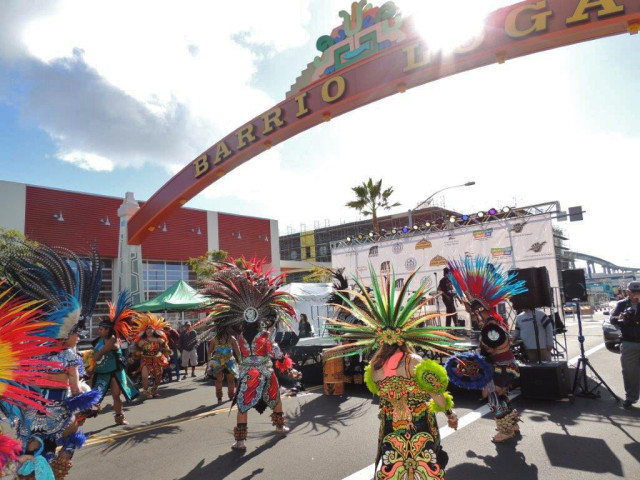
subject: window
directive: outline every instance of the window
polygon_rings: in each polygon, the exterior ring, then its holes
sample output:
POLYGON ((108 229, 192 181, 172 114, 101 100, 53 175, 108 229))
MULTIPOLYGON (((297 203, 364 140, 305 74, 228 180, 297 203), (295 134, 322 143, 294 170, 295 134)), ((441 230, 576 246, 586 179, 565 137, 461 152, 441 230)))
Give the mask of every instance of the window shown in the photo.
POLYGON ((402 278, 398 279, 396 279, 395 284, 395 288, 397 289, 401 289, 404 285, 404 279, 402 278))
POLYGON ((193 287, 195 287, 197 278, 195 272, 191 271, 187 263, 183 262, 148 261, 143 259, 143 280, 144 282, 145 300, 151 299, 164 291, 180 280, 183 280, 193 287))
POLYGON ((308 246, 306 247, 305 248, 305 252, 306 258, 311 258, 311 248, 312 247, 308 246))
POLYGON ((369 253, 368 255, 369 257, 373 257, 378 256, 378 246, 373 246, 369 249, 369 253))

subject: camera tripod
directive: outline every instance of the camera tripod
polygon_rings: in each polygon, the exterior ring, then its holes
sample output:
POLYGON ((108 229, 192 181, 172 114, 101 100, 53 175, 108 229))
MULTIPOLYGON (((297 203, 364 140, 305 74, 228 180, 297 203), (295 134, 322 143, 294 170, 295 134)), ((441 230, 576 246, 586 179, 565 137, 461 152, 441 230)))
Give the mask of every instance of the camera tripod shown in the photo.
POLYGON ((576 310, 579 332, 578 339, 580 346, 580 357, 576 366, 576 371, 573 383, 572 392, 572 396, 578 396, 595 399, 600 397, 598 390, 599 386, 604 386, 614 398, 617 403, 621 400, 613 391, 601 376, 597 372, 588 359, 585 354, 584 343, 584 339, 582 324, 579 299, 573 299, 576 310), (589 388, 588 381, 587 368, 597 377, 598 381, 594 387, 589 388))

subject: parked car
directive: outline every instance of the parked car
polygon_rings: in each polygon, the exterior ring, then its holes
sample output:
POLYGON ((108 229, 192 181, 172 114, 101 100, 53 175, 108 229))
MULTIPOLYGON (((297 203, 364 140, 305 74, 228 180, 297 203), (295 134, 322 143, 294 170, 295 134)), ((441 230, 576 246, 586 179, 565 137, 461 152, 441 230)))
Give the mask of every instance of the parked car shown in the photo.
MULTIPOLYGON (((621 333, 620 329, 616 326, 611 324, 610 318, 605 318, 602 325, 603 331, 603 338, 606 348, 613 348, 619 345, 621 340, 621 333)), ((609 307, 610 311, 602 312, 608 316, 615 308, 615 304, 618 302, 609 302, 609 307)))
POLYGON ((574 313, 575 305, 572 303, 565 303, 563 306, 563 310, 565 314, 572 314, 574 313))

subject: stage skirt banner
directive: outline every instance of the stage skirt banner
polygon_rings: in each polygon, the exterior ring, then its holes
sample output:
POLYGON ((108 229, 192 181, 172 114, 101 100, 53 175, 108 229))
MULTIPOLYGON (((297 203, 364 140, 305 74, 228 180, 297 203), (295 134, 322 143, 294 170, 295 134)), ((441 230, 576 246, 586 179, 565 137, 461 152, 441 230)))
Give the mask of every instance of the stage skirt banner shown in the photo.
POLYGON ((482 255, 490 258, 491 262, 497 265, 503 265, 505 269, 518 269, 544 266, 548 269, 551 287, 559 287, 551 215, 539 215, 534 217, 493 221, 485 224, 453 229, 447 232, 437 232, 424 235, 399 235, 394 238, 386 238, 377 242, 363 243, 355 243, 332 248, 332 267, 345 269, 346 276, 350 279, 354 276, 362 278, 366 285, 371 285, 368 264, 371 262, 378 273, 394 270, 397 284, 401 285, 412 270, 419 269, 417 279, 435 289, 448 259, 457 259, 461 257, 482 255))

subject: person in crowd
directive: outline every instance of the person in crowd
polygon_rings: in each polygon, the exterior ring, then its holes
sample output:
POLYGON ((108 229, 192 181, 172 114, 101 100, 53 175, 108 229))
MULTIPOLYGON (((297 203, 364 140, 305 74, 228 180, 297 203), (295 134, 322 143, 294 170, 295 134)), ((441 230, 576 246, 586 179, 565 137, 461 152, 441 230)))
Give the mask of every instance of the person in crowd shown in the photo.
POLYGON ((178 348, 180 337, 180 333, 169 324, 164 329, 168 342, 168 346, 172 353, 170 359, 169 369, 168 367, 165 373, 168 378, 168 381, 171 382, 173 377, 173 369, 175 369, 176 381, 180 381, 180 373, 179 352, 178 348))
POLYGON ((439 282, 437 289, 441 296, 448 316, 446 318, 446 326, 451 326, 453 322, 453 326, 459 326, 456 304, 456 293, 450 279, 448 278, 449 270, 448 268, 444 268, 443 272, 443 276, 439 282))
POLYGON ((164 329, 169 325, 163 318, 152 313, 138 313, 134 321, 133 331, 136 348, 134 355, 140 358, 140 369, 144 395, 148 398, 154 398, 159 396, 157 391, 163 376, 163 370, 169 366, 169 359, 172 353, 168 343, 168 339, 164 329), (153 378, 153 385, 150 389, 149 382, 149 378, 150 374, 153 378))
POLYGON ((215 378, 216 395, 218 404, 222 403, 223 393, 223 381, 226 377, 228 396, 229 400, 233 400, 235 393, 235 385, 238 374, 238 366, 236 360, 240 355, 236 339, 229 331, 219 333, 209 341, 209 350, 211 354, 209 365, 210 374, 215 378))
POLYGON ((380 425, 375 466, 377 480, 408 478, 427 480, 445 478, 445 469, 448 458, 441 445, 435 412, 445 413, 450 427, 456 429, 459 421, 453 410, 453 399, 446 390, 448 383, 447 372, 434 360, 424 360, 416 354, 416 347, 426 352, 448 353, 452 351, 456 337, 443 331, 441 326, 423 326, 426 321, 442 316, 443 314, 419 315, 420 303, 427 293, 427 286, 421 286, 407 299, 408 289, 417 272, 412 272, 396 296, 392 294, 390 286, 395 283, 395 275, 387 276, 379 282, 375 271, 370 264, 372 292, 368 292, 358 279, 357 284, 365 294, 361 305, 353 304, 341 307, 365 324, 351 324, 337 320, 328 320, 327 329, 341 344, 326 351, 323 356, 328 359, 351 355, 366 355, 375 350, 370 365, 365 368, 364 380, 370 391, 380 397, 380 425))
POLYGON ((554 321, 540 309, 525 309, 521 313, 517 315, 513 337, 514 340, 521 339, 524 345, 529 362, 547 361, 551 361, 551 353, 553 349, 554 335, 554 321))
POLYGON ((180 344, 182 360, 182 368, 184 368, 184 378, 187 378, 188 368, 191 365, 191 377, 195 377, 195 368, 198 362, 197 350, 198 342, 198 335, 196 331, 190 327, 192 327, 191 322, 186 322, 183 330, 180 336, 180 344))
POLYGON ((313 336, 313 333, 311 325, 308 319, 306 314, 300 314, 299 329, 299 338, 305 338, 313 336))
POLYGON ((477 316, 480 326, 480 352, 493 367, 492 379, 483 387, 483 396, 487 396, 495 419, 498 433, 491 440, 498 444, 514 437, 519 431, 520 417, 517 410, 511 406, 508 396, 509 389, 520 375, 514 355, 511 350, 508 326, 496 310, 498 305, 512 296, 527 291, 523 281, 515 281, 515 275, 510 275, 502 272, 502 268, 492 265, 486 257, 464 257, 458 261, 448 261, 449 277, 458 295, 464 300, 467 309, 477 316))
POLYGON ((639 306, 640 300, 640 281, 631 281, 626 288, 627 297, 618 302, 610 318, 611 324, 617 326, 621 332, 621 363, 625 392, 624 409, 630 409, 639 400, 640 394, 640 310, 639 306))

